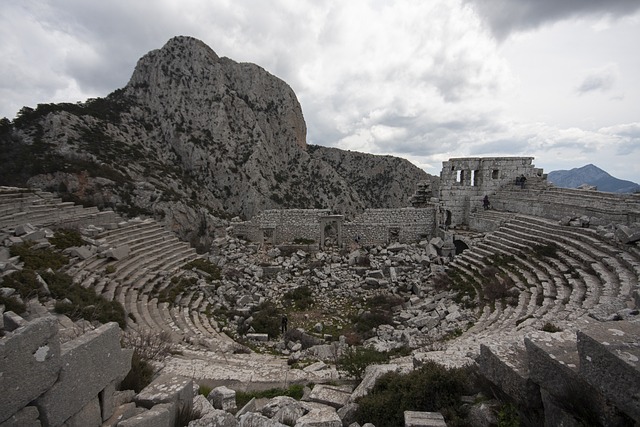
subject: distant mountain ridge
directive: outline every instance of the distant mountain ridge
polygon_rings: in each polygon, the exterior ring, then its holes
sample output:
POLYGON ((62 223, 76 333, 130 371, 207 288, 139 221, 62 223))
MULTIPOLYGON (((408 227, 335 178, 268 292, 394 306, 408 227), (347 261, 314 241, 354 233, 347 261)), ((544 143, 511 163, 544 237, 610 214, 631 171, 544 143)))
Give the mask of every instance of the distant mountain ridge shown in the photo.
POLYGON ((569 188, 576 188, 582 184, 586 184, 596 186, 598 191, 618 193, 632 193, 640 191, 640 185, 631 181, 623 180, 614 177, 605 171, 592 164, 589 164, 582 167, 569 170, 560 170, 549 172, 547 180, 558 187, 569 188))

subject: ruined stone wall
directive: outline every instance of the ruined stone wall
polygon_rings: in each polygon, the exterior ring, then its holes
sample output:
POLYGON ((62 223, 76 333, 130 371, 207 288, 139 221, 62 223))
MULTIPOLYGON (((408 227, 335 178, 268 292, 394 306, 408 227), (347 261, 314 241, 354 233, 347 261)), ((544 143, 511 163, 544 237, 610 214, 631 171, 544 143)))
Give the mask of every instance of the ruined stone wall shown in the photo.
POLYGON ((482 206, 483 195, 491 195, 503 187, 513 184, 516 177, 523 175, 529 180, 534 177, 542 177, 542 170, 532 166, 533 157, 495 157, 481 158, 476 157, 472 158, 453 158, 444 162, 440 177, 440 199, 445 213, 441 219, 442 223, 447 222, 452 226, 468 224, 470 210, 477 206, 482 206), (447 210, 449 214, 449 221, 447 221, 447 210))
POLYGON ((65 343, 60 344, 57 321, 54 317, 46 317, 27 322, 9 311, 3 315, 9 319, 15 328, 4 328, 5 336, 0 339, 0 425, 41 425, 48 426, 75 425, 100 425, 113 414, 114 407, 113 398, 117 385, 131 369, 132 350, 120 349, 120 331, 116 323, 109 323, 65 343))
POLYGON ((431 237, 435 226, 435 208, 431 206, 425 208, 369 209, 355 218, 353 222, 345 223, 343 227, 343 234, 345 242, 354 241, 358 238, 360 244, 367 245, 383 244, 395 241, 403 243, 416 242, 431 237))
POLYGON ((320 243, 323 228, 329 226, 334 228, 335 233, 338 228, 337 223, 341 223, 341 236, 343 244, 358 240, 360 244, 368 245, 383 244, 394 241, 403 242, 414 242, 430 237, 435 226, 435 207, 422 208, 370 209, 355 218, 353 222, 342 222, 342 216, 331 216, 329 210, 268 210, 257 215, 250 221, 234 224, 234 235, 253 241, 264 241, 275 244, 280 244, 290 242, 297 238, 309 239, 320 243))

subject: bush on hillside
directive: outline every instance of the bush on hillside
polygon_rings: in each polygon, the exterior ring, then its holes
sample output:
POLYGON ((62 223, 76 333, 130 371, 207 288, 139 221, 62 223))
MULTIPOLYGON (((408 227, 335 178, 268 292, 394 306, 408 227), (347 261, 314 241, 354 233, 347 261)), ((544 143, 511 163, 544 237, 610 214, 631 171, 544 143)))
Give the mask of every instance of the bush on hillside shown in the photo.
POLYGON ((380 377, 369 394, 357 400, 359 407, 356 414, 356 419, 361 425, 367 422, 375 422, 376 427, 392 427, 404 425, 404 411, 408 410, 417 411, 442 412, 447 423, 458 421, 464 415, 459 413, 460 399, 464 392, 468 389, 470 373, 468 368, 462 368, 448 369, 434 362, 428 361, 422 367, 407 374, 391 372, 380 377))

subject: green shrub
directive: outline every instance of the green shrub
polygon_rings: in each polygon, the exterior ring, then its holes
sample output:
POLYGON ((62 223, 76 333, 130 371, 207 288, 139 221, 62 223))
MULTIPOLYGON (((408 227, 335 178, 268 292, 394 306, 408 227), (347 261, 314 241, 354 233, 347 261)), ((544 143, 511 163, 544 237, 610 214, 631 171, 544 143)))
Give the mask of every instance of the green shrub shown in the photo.
POLYGON ((131 362, 131 369, 121 384, 120 389, 123 390, 134 390, 137 394, 144 388, 151 383, 153 376, 153 369, 149 362, 144 359, 134 350, 131 362))
POLYGON ((175 416, 174 424, 173 425, 177 427, 183 427, 188 426, 191 421, 197 420, 201 418, 203 414, 199 410, 195 409, 192 405, 184 404, 180 404, 175 416))
POLYGON ((116 268, 114 265, 109 265, 105 267, 105 273, 107 274, 111 274, 115 273, 117 269, 116 268))
POLYGON ((283 300, 291 304, 295 310, 305 310, 311 307, 314 303, 313 294, 311 289, 307 286, 302 286, 289 291, 283 295, 283 300))
POLYGON ((212 390, 212 387, 206 385, 200 384, 198 390, 198 394, 202 395, 206 397, 209 395, 212 390))
POLYGON ((280 314, 275 306, 270 302, 266 302, 258 306, 253 315, 253 320, 250 324, 257 333, 267 333, 271 338, 276 337, 280 334, 281 320, 280 314))
POLYGON ((446 420, 456 417, 461 397, 467 388, 470 372, 465 368, 448 369, 434 362, 428 361, 422 367, 407 374, 400 374, 393 371, 380 377, 369 394, 357 400, 359 407, 356 414, 356 419, 361 425, 367 422, 375 422, 376 427, 395 426, 404 425, 404 411, 408 410, 417 411, 442 412, 446 420))
POLYGON ((25 304, 21 302, 13 296, 7 297, 0 295, 0 305, 4 305, 6 311, 11 311, 17 314, 21 314, 25 312, 26 308, 25 304))
POLYGON ((79 232, 75 230, 66 230, 62 229, 56 231, 54 237, 49 239, 50 243, 54 245, 58 249, 62 250, 66 249, 70 247, 76 247, 81 246, 85 244, 79 232))
POLYGON ((520 427, 520 421, 517 409, 516 410, 515 406, 509 403, 501 407, 498 413, 498 427, 520 427))
POLYGON ((563 330, 551 322, 547 322, 543 325, 542 329, 543 331, 551 333, 560 332, 563 330))
POLYGON ((350 347, 336 362, 336 367, 341 374, 344 373, 348 377, 360 381, 363 377, 366 367, 372 364, 381 364, 387 362, 389 358, 388 354, 376 350, 372 348, 358 347, 350 347))
POLYGON ((27 300, 34 297, 43 297, 46 295, 42 286, 37 279, 37 273, 30 269, 25 269, 23 270, 14 272, 4 278, 3 286, 12 288, 16 290, 23 300, 27 300))
POLYGON ((48 248, 45 248, 36 250, 32 249, 33 243, 26 242, 11 246, 10 250, 11 256, 19 256, 24 263, 24 269, 42 270, 50 268, 54 270, 58 270, 69 262, 67 257, 48 248))
POLYGON ((288 389, 274 388, 262 391, 246 392, 236 392, 236 404, 238 408, 242 408, 253 398, 259 399, 261 398, 265 398, 269 399, 278 396, 288 396, 297 400, 301 399, 304 393, 304 386, 300 384, 292 384, 288 389))
POLYGON ((182 268, 189 270, 195 268, 204 272, 210 275, 213 280, 220 280, 221 278, 220 268, 216 265, 207 260, 203 259, 196 259, 187 264, 182 268))
POLYGON ((117 322, 123 330, 126 326, 126 317, 124 309, 119 301, 108 301, 103 297, 98 295, 91 289, 84 288, 78 284, 74 284, 69 276, 63 273, 55 272, 44 272, 40 275, 47 283, 52 297, 58 300, 54 308, 57 313, 66 315, 75 320, 82 318, 89 321, 99 321, 100 323, 117 322), (65 298, 71 302, 64 302, 65 298))

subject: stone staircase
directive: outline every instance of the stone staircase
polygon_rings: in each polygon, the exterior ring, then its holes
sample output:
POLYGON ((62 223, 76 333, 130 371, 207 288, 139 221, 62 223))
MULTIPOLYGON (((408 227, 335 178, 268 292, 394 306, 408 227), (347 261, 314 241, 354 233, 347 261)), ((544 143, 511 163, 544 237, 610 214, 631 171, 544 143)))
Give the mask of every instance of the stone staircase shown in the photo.
POLYGON ((69 228, 79 228, 91 225, 102 231, 90 237, 100 249, 86 259, 72 258, 66 270, 73 280, 86 288, 90 288, 107 299, 120 301, 128 315, 127 327, 157 333, 166 332, 173 342, 189 343, 213 349, 221 342, 228 344, 229 338, 219 333, 219 328, 205 312, 212 301, 210 296, 202 294, 179 295, 175 303, 159 303, 154 291, 172 286, 171 278, 181 275, 186 264, 199 257, 194 249, 153 219, 138 219, 124 220, 112 211, 99 211, 95 208, 84 208, 69 202, 63 202, 50 193, 22 188, 0 187, 0 231, 12 232, 14 228, 28 223, 36 227, 69 228), (124 248, 126 255, 118 259, 106 256, 104 250, 124 248))
POLYGON ((601 320, 606 320, 625 308, 635 308, 634 294, 639 291, 640 263, 639 253, 618 246, 591 229, 561 226, 554 221, 537 217, 492 211, 477 214, 486 216, 487 220, 502 224, 493 232, 487 233, 482 241, 456 257, 448 268, 458 272, 457 276, 472 283, 479 297, 478 321, 460 338, 463 342, 466 336, 473 341, 477 350, 477 341, 492 336, 514 335, 520 338, 526 331, 538 330, 547 322, 564 329, 573 330, 578 319, 588 316, 601 320), (491 302, 482 300, 486 280, 481 279, 488 268, 498 269, 502 277, 510 278, 517 293, 510 306, 504 299, 491 302), (535 248, 554 248, 548 255, 536 254, 535 248))
POLYGON ((64 202, 52 194, 38 190, 32 190, 10 187, 0 187, 0 230, 10 230, 20 225, 28 223, 38 227, 61 227, 84 226, 89 224, 100 225, 117 222, 119 216, 111 210, 101 211, 94 207, 86 208, 70 202, 64 202))

